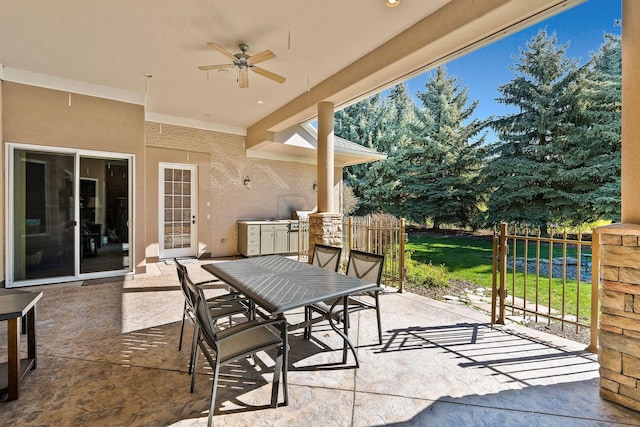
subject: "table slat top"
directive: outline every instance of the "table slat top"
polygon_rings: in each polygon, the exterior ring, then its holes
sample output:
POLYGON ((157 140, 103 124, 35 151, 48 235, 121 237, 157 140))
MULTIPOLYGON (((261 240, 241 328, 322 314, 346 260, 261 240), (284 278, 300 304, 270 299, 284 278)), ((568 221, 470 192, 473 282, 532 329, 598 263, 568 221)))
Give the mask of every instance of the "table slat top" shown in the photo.
POLYGON ((226 261, 203 265, 203 268, 250 298, 269 312, 276 314, 315 303, 361 292, 375 288, 376 284, 300 262, 278 255, 272 255, 233 261, 226 261))

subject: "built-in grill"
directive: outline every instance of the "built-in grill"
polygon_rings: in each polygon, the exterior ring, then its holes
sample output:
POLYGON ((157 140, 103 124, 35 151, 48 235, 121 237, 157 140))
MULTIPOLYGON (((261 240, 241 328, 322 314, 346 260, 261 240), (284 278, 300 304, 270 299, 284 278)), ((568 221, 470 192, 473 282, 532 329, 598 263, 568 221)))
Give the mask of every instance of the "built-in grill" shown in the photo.
POLYGON ((314 210, 296 210, 292 212, 292 220, 290 226, 290 231, 300 231, 300 221, 303 225, 308 224, 309 215, 315 212, 314 210))

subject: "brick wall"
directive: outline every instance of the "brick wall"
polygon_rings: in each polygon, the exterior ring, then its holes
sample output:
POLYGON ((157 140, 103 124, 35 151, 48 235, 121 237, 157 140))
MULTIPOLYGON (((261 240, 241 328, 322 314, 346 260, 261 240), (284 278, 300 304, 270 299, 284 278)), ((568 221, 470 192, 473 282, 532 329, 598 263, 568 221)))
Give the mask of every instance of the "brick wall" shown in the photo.
POLYGON ((601 281, 600 298, 601 310, 599 326, 600 396, 604 398, 640 412, 640 248, 639 244, 640 227, 618 224, 614 226, 597 229, 600 235, 600 255, 601 281))
MULTIPOLYGON (((200 153, 207 153, 210 157, 210 181, 204 186, 200 182, 199 203, 202 206, 209 202, 208 213, 210 217, 211 225, 209 236, 198 236, 201 243, 209 247, 201 252, 209 253, 213 256, 225 256, 237 254, 237 228, 235 223, 238 218, 278 218, 278 198, 287 197, 296 197, 306 201, 304 209, 313 209, 316 205, 317 193, 312 189, 317 176, 316 165, 295 162, 246 158, 244 146, 244 137, 227 133, 149 122, 145 122, 145 146, 171 149, 182 153, 177 159, 192 158, 200 153), (247 176, 251 179, 251 187, 248 191, 242 184, 247 176), (188 156, 184 156, 184 151, 188 152, 188 156)), ((157 197, 157 183, 147 183, 146 197, 157 197)))

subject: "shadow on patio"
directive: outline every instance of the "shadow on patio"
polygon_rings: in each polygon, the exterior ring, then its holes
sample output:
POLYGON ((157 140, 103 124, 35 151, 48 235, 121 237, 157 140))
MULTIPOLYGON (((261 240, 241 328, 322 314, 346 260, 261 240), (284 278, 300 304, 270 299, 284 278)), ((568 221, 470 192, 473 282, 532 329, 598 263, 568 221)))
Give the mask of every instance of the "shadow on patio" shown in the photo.
MULTIPOLYGON (((323 322, 314 328, 314 336, 307 342, 298 330, 290 336, 289 407, 268 408, 274 354, 259 354, 255 366, 248 360, 223 368, 214 421, 219 425, 270 425, 287 426, 330 425, 353 426, 402 425, 640 425, 640 415, 601 399, 598 394, 598 365, 596 355, 583 351, 585 346, 518 326, 490 329, 487 315, 467 307, 442 303, 411 294, 384 293, 382 300, 384 341, 378 346, 374 312, 369 310, 354 316, 351 333, 357 345, 361 368, 355 369, 332 365, 341 360, 341 340, 323 322)), ((38 306, 38 368, 25 379, 20 400, 0 403, 0 415, 4 425, 90 425, 129 426, 206 425, 211 383, 208 367, 200 364, 195 394, 189 393, 188 349, 177 351, 183 300, 173 266, 158 262, 148 273, 129 280, 81 286, 81 282, 37 287, 45 293, 38 306)), ((195 281, 211 277, 197 265, 188 265, 195 281)), ((1 358, 6 356, 6 327, 0 333, 1 358)), ((291 314, 291 319, 302 316, 301 312, 291 314)), ((208 288, 207 294, 221 291, 208 288)))

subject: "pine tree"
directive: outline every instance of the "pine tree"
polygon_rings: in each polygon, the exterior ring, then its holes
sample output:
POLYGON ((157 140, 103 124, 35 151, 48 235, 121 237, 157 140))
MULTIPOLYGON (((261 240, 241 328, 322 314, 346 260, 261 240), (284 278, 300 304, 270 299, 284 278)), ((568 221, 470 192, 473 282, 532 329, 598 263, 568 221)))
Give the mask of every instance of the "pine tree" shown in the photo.
POLYGON ((517 107, 518 112, 496 119, 492 124, 500 140, 492 146, 489 152, 491 159, 484 168, 483 179, 486 187, 492 189, 488 203, 488 222, 510 221, 538 225, 545 229, 548 224, 565 220, 573 202, 567 191, 562 191, 562 186, 567 184, 565 172, 569 165, 565 162, 569 147, 573 146, 577 135, 576 128, 584 118, 582 114, 585 104, 581 96, 582 71, 578 68, 576 59, 566 59, 565 54, 568 45, 558 45, 555 34, 549 35, 542 30, 526 44, 526 49, 520 48, 519 56, 514 56, 515 63, 511 68, 514 73, 514 79, 498 88, 501 95, 499 102, 517 107))
POLYGON ((388 159, 346 167, 344 173, 344 180, 352 188, 358 200, 357 215, 381 212, 398 215, 400 202, 398 158, 401 154, 408 140, 406 129, 407 125, 412 119, 415 106, 404 85, 398 85, 391 89, 389 96, 382 101, 379 96, 375 96, 337 113, 336 118, 336 135, 368 147, 387 153, 388 159))
POLYGON ((404 199, 403 212, 407 218, 423 224, 428 220, 432 221, 435 229, 444 224, 463 226, 475 225, 474 221, 478 214, 483 195, 477 188, 477 179, 484 155, 483 147, 485 135, 478 136, 490 121, 470 120, 477 105, 477 100, 468 105, 468 88, 462 88, 456 77, 448 77, 445 67, 439 67, 425 85, 425 91, 415 94, 422 101, 422 108, 416 112, 416 122, 411 127, 411 144, 406 148, 402 164, 404 199))
MULTIPOLYGON (((380 135, 384 112, 383 113, 380 95, 375 95, 337 112, 334 121, 334 127, 335 135, 366 147, 376 149, 380 135)), ((346 167, 343 172, 343 180, 352 190, 358 201, 356 208, 356 214, 364 214, 372 209, 364 194, 368 186, 365 175, 370 166, 369 164, 359 164, 346 167)))
POLYGON ((622 85, 621 38, 607 33, 604 44, 585 66, 586 79, 583 85, 585 103, 584 118, 577 129, 577 137, 573 140, 568 152, 564 179, 567 196, 573 203, 565 214, 569 223, 576 224, 595 221, 601 219, 616 221, 620 220, 621 128, 621 89, 622 85))

